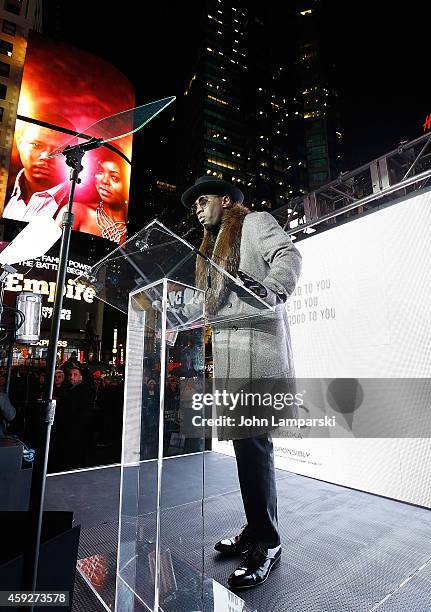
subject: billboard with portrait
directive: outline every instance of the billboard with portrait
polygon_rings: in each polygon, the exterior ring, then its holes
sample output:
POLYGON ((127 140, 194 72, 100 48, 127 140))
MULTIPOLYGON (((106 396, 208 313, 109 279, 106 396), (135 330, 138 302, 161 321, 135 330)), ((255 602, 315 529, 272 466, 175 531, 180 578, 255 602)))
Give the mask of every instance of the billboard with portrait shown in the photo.
MULTIPOLYGON (((60 42, 51 40, 32 32, 29 37, 18 108, 7 190, 2 195, 2 217, 26 222, 41 214, 52 217, 60 222, 67 203, 69 188, 69 170, 63 157, 47 158, 52 151, 68 142, 78 133, 99 137, 104 136, 108 129, 105 122, 103 135, 90 126, 106 117, 134 107, 134 90, 127 78, 113 66, 100 58, 60 42)), ((74 197, 75 230, 89 233, 121 243, 126 239, 126 231, 132 138, 131 134, 100 148, 86 153, 80 178, 74 197)))

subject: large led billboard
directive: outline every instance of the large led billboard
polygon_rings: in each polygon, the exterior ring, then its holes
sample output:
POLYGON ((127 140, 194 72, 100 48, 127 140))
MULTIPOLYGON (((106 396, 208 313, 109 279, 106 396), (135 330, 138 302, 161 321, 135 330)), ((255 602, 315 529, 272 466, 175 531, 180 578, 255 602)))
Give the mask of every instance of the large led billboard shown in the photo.
MULTIPOLYGON (((429 236, 431 231, 431 189, 420 191, 392 204, 299 242, 297 246, 301 253, 303 266, 298 286, 286 305, 289 320, 296 374, 299 385, 308 380, 307 397, 299 416, 307 416, 307 412, 321 407, 326 414, 336 414, 338 437, 311 437, 305 428, 290 436, 274 438, 275 463, 277 468, 431 508, 431 482, 429 476, 429 462, 431 458, 431 441, 427 434, 429 430, 429 381, 431 377, 431 346, 430 287, 431 253, 429 236), (367 437, 356 437, 354 432, 364 424, 367 437), (393 436, 378 436, 382 431, 393 431, 393 436), (422 432, 416 424, 426 423, 422 432)), ((231 443, 214 441, 213 450, 233 454, 231 443)))
MULTIPOLYGON (((49 153, 69 141, 76 132, 98 137, 97 129, 88 127, 108 116, 134 107, 134 93, 131 84, 116 68, 99 58, 63 43, 45 38, 32 32, 29 38, 24 69, 7 188, 0 196, 2 217, 28 222, 36 216, 45 215, 60 220, 67 202, 69 187, 69 170, 63 157, 48 159, 49 153)), ((126 238, 126 232, 132 139, 129 135, 96 150, 88 152, 84 159, 80 185, 76 189, 74 200, 74 229, 122 243, 126 238)))
POLYGON ((379 378, 384 379, 431 378, 430 348, 431 344, 430 289, 431 252, 429 238, 431 227, 431 190, 408 197, 404 200, 299 242, 298 246, 303 257, 303 267, 298 286, 287 305, 295 362, 295 370, 298 378, 379 378))

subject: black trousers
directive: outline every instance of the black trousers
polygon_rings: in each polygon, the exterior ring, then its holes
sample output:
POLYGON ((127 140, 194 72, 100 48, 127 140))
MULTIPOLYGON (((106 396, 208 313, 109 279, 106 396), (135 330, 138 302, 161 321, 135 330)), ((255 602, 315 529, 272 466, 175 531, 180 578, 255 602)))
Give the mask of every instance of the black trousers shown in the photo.
POLYGON ((280 538, 278 530, 277 503, 277 497, 274 466, 273 444, 270 434, 265 434, 260 436, 235 440, 233 442, 236 458, 239 481, 244 508, 251 535, 258 543, 262 544, 268 548, 272 548, 280 544, 280 538))

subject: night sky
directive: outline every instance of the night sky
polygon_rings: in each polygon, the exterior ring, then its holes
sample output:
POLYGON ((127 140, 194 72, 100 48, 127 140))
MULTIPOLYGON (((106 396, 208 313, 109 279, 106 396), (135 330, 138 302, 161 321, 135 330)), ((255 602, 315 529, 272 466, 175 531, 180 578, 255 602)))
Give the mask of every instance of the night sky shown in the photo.
MULTIPOLYGON (((337 0, 326 0, 328 20, 323 25, 335 58, 345 140, 344 170, 352 170, 362 164, 397 147, 400 141, 413 139, 423 134, 423 124, 427 115, 431 113, 427 40, 427 14, 420 11, 417 4, 397 6, 392 2, 341 2, 337 0)), ((89 7, 92 3, 82 0, 70 1, 58 0, 61 38, 110 61, 126 74, 136 87, 136 103, 141 104, 177 92, 178 58, 193 45, 193 37, 185 34, 182 24, 193 9, 194 2, 124 3, 125 10, 120 14, 118 2, 111 9, 108 4, 96 13, 90 13, 89 7)), ((51 25, 55 17, 52 1, 48 1, 44 8, 47 20, 51 25)), ((144 131, 137 137, 145 139, 144 131)))
POLYGON ((367 2, 344 2, 344 9, 338 8, 343 5, 338 2, 328 2, 332 12, 332 42, 336 56, 339 79, 339 91, 341 96, 346 150, 345 161, 347 169, 352 169, 397 147, 399 141, 415 139, 423 134, 423 124, 427 115, 431 113, 431 90, 429 82, 429 55, 428 36, 425 32, 426 22, 416 3, 409 3, 367 2), (407 9, 412 6, 412 13, 407 9))

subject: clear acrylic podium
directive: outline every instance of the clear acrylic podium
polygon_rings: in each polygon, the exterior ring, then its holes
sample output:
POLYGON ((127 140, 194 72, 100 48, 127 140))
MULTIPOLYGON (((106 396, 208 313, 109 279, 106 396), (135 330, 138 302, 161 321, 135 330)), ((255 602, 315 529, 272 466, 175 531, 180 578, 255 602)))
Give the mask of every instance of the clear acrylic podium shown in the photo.
POLYGON ((76 280, 93 287, 99 299, 128 314, 118 545, 116 563, 102 563, 105 579, 100 589, 89 576, 89 571, 94 572, 94 562, 104 558, 105 551, 97 550, 79 563, 81 574, 96 591, 106 609, 127 612, 142 610, 173 612, 248 611, 242 598, 205 575, 205 556, 214 554, 212 539, 205 534, 205 430, 194 403, 194 399, 206 391, 205 336, 207 326, 229 326, 235 320, 264 315, 273 309, 215 263, 204 257, 190 244, 157 221, 153 221, 93 267, 90 272, 76 280), (229 304, 222 305, 216 313, 208 312, 208 292, 217 292, 222 275, 224 287, 235 292, 241 299, 241 311, 232 314, 229 304), (203 258, 206 279, 204 287, 195 287, 196 259, 203 258))

